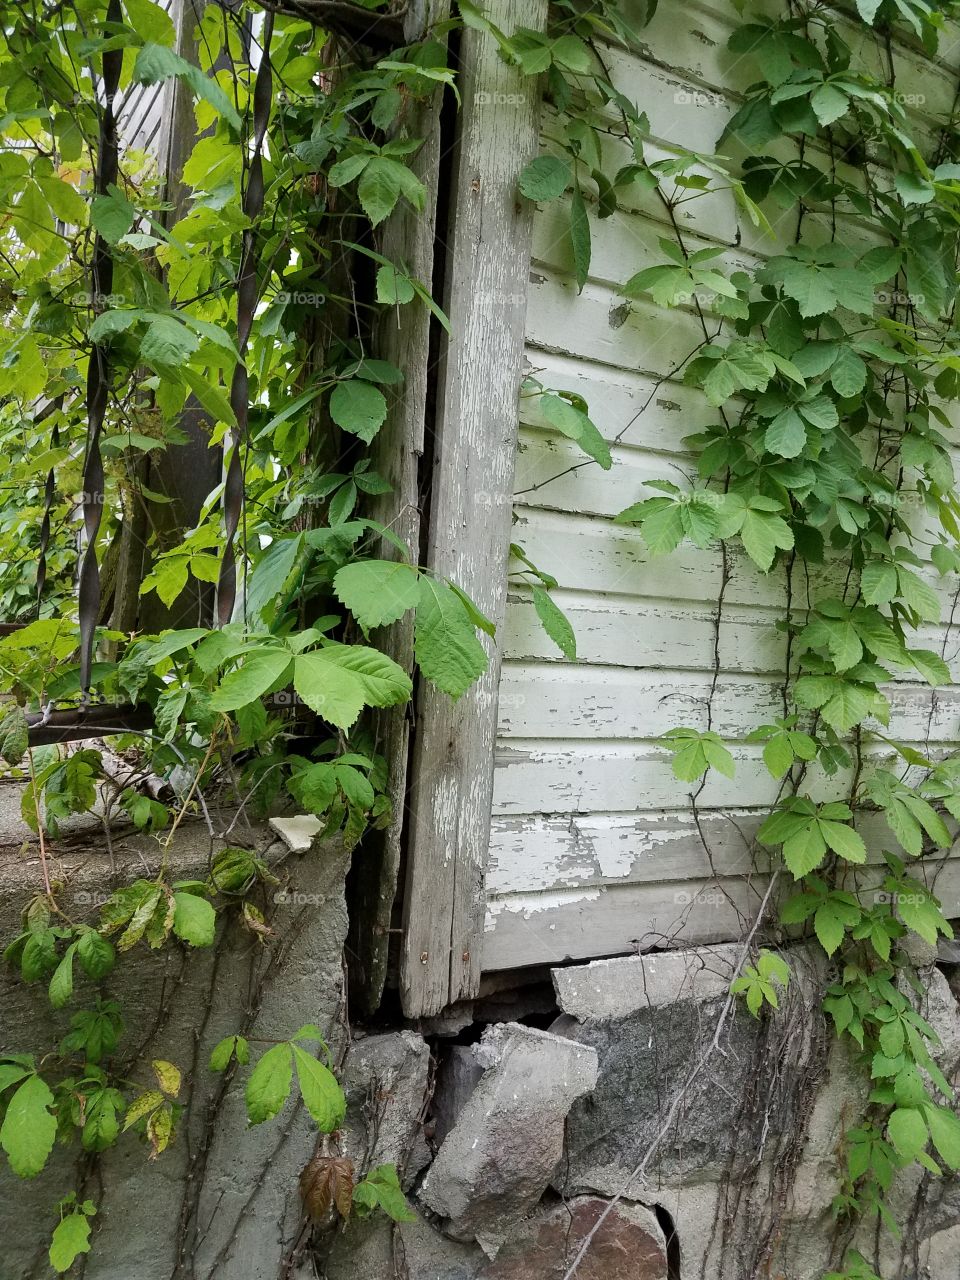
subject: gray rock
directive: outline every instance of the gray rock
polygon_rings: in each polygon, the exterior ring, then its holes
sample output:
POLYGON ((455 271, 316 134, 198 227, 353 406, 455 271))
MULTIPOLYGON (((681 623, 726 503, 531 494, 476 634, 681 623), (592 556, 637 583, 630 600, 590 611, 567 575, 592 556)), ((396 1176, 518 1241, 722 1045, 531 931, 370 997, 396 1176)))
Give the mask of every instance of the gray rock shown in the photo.
POLYGON ((582 1022, 623 1018, 642 1009, 671 1005, 682 999, 700 1000, 726 994, 742 948, 737 943, 689 950, 666 951, 594 961, 584 965, 552 969, 551 973, 560 1009, 582 1022))
POLYGON ((922 997, 917 998, 912 989, 906 993, 912 997, 920 1013, 929 1023, 938 1036, 940 1044, 934 1051, 934 1056, 943 1071, 950 1077, 960 1061, 960 1007, 950 983, 941 970, 933 963, 919 969, 917 976, 924 989, 922 997))
POLYGON ((403 1186, 407 1188, 431 1157, 422 1134, 422 1113, 428 1090, 430 1050, 423 1038, 413 1031, 403 1031, 366 1036, 353 1042, 344 1059, 341 1078, 347 1098, 348 1108, 342 1143, 344 1153, 353 1158, 359 1177, 380 1163, 396 1164, 403 1186))
POLYGON ((899 941, 899 948, 915 966, 928 966, 934 964, 938 958, 938 949, 936 945, 929 942, 911 930, 899 941))
POLYGON ((476 1241, 493 1257, 502 1241, 533 1208, 556 1171, 562 1153, 564 1121, 572 1102, 594 1087, 597 1074, 597 1055, 593 1048, 517 1024, 501 1024, 488 1028, 475 1053, 486 1071, 442 1145, 419 1193, 425 1206, 445 1220, 445 1229, 456 1239, 476 1241))
POLYGON ((432 1107, 432 1116, 434 1124, 434 1139, 437 1144, 441 1143, 453 1127, 483 1075, 483 1068, 478 1061, 471 1046, 453 1045, 445 1056, 439 1069, 432 1107))
MULTIPOLYGON (((394 1280, 399 1275, 414 1280, 477 1280, 487 1259, 478 1245, 457 1242, 445 1236, 419 1215, 412 1221, 394 1224, 379 1213, 367 1219, 352 1219, 334 1242, 322 1272, 324 1280, 394 1280)), ((317 1270, 311 1265, 296 1280, 316 1280, 317 1270)))

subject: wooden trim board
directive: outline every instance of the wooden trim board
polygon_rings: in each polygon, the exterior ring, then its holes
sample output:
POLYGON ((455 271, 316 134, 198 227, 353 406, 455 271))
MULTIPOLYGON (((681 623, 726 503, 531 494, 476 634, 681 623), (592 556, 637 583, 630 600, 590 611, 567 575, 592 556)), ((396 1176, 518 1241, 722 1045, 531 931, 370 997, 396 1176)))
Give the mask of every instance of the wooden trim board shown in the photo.
MULTIPOLYGON (((483 33, 467 28, 462 37, 459 85, 462 97, 447 248, 445 300, 451 327, 439 372, 427 566, 462 587, 499 628, 504 616, 525 325, 533 208, 518 195, 518 174, 539 149, 539 99, 534 82, 500 59, 494 40, 483 33)), ((498 631, 486 674, 456 703, 424 684, 419 693, 409 836, 400 985, 403 1007, 409 1016, 431 1015, 453 1001, 475 995, 479 984, 484 911, 484 877, 488 851, 501 642, 498 631)), ((484 11, 501 28, 546 26, 547 0, 493 0, 484 11)))

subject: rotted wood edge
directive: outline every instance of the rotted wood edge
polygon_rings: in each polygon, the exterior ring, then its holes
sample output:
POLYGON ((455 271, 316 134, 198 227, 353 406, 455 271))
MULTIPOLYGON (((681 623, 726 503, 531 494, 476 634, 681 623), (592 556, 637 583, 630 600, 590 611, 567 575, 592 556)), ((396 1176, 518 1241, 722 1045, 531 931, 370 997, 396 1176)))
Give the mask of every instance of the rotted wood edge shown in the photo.
POLYGON ((154 711, 150 706, 138 707, 132 705, 105 705, 73 710, 54 711, 47 714, 27 713, 28 741, 30 747, 58 744, 130 732, 142 732, 152 730, 154 723, 154 711))
MULTIPOLYGON (((518 194, 518 175, 538 151, 539 99, 535 82, 500 59, 495 42, 486 34, 467 28, 462 36, 460 86, 463 106, 459 117, 445 283, 445 305, 451 324, 439 367, 427 566, 464 589, 499 628, 504 618, 533 210, 518 194)), ((456 702, 423 683, 418 693, 400 978, 401 999, 407 1016, 428 1016, 459 999, 473 997, 479 988, 501 647, 498 630, 485 675, 456 702)), ((547 0, 493 0, 484 11, 501 28, 546 26, 547 0)))
MULTIPOLYGON (((351 1005, 371 1014, 380 1004, 387 973, 392 915, 397 890, 406 807, 410 730, 409 708, 386 709, 377 715, 376 730, 379 748, 387 762, 393 818, 389 828, 366 837, 349 882, 350 920, 348 947, 351 1005)), ((376 338, 376 355, 402 368, 405 382, 391 401, 389 415, 374 444, 372 467, 391 484, 393 491, 379 499, 372 514, 408 548, 408 560, 419 562, 421 531, 420 488, 430 373, 431 314, 419 301, 393 310, 386 317, 376 338)), ((419 214, 403 202, 386 224, 379 250, 392 261, 403 263, 410 274, 430 287, 434 270, 441 139, 440 116, 444 90, 439 88, 429 100, 417 103, 403 122, 410 136, 424 139, 410 166, 426 188, 425 208, 419 214)), ((410 673, 413 667, 413 617, 410 613, 380 636, 379 646, 410 673)), ((416 23, 406 36, 410 41, 421 39, 428 29, 449 16, 451 0, 419 0, 407 17, 416 23)), ((377 552, 383 559, 400 559, 399 550, 385 538, 377 552)))

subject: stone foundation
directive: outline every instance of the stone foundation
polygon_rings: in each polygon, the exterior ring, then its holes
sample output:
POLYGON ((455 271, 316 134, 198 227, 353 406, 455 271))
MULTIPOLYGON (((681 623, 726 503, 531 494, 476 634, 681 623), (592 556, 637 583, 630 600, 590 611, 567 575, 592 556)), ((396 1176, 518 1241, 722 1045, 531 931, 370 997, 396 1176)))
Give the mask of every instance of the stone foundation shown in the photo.
MULTIPOLYGON (((335 848, 279 841, 268 827, 250 836, 282 882, 281 902, 269 902, 271 932, 263 941, 236 922, 225 925, 210 951, 167 950, 117 968, 117 995, 133 1017, 123 1044, 132 1059, 162 1055, 185 1070, 184 1108, 172 1146, 156 1161, 132 1133, 96 1160, 60 1147, 39 1179, 25 1183, 2 1170, 2 1280, 38 1280, 52 1275, 45 1255, 57 1200, 72 1189, 98 1202, 91 1254, 74 1269, 87 1280, 546 1280, 563 1280, 583 1248, 578 1280, 820 1280, 849 1243, 831 1219, 837 1144, 863 1111, 865 1084, 820 1012, 825 966, 814 947, 787 947, 793 977, 779 1011, 756 1021, 726 998, 738 947, 727 945, 620 958, 553 970, 554 997, 542 986, 496 996, 416 1027, 347 1028, 343 971, 346 857, 335 848), (206 1065, 213 1044, 238 1029, 253 1039, 286 1038, 304 1022, 319 1023, 328 1037, 347 1096, 349 1113, 330 1153, 351 1157, 359 1172, 394 1162, 416 1218, 395 1225, 379 1214, 318 1229, 304 1216, 298 1193, 299 1172, 320 1148, 304 1108, 290 1103, 275 1121, 247 1127, 240 1079, 211 1074, 206 1065)), ((960 1183, 912 1171, 903 1173, 890 1199, 907 1228, 902 1242, 866 1231, 856 1243, 886 1280, 960 1280, 960 1183)), ((41 1051, 63 1035, 72 1005, 57 1013, 14 975, 3 974, 1 1044, 4 1051, 41 1051)), ((941 1036, 941 1067, 952 1078, 960 1060, 960 1014, 948 977, 958 966, 927 964, 923 1013, 941 1036)), ((103 855, 60 842, 54 871, 92 905, 104 888, 103 855)), ((177 840, 177 875, 203 874, 211 850, 204 830, 192 826, 177 840)), ((145 873, 156 844, 134 837, 114 849, 120 881, 145 873)), ((37 867, 8 857, 1 873, 7 903, 21 905, 37 867)), ((7 938, 16 932, 16 909, 9 905, 2 923, 7 938)))

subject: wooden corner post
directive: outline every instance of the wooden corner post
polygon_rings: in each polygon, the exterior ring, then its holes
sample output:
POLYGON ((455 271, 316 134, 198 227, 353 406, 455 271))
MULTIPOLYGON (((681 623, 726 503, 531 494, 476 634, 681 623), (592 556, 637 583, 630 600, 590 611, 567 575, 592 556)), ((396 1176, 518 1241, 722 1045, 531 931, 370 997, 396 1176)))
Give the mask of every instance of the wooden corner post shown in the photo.
MULTIPOLYGON (((457 703, 424 683, 417 708, 400 982, 403 1005, 408 1016, 427 1016, 478 991, 484 920, 484 883, 489 839, 500 662, 499 629, 504 617, 533 207, 518 194, 518 175, 538 151, 540 104, 536 81, 501 59, 493 38, 468 28, 462 38, 460 88, 462 98, 446 244, 445 307, 452 326, 439 367, 427 566, 464 589, 498 627, 498 639, 489 645, 489 670, 457 703)), ((517 26, 544 29, 547 0, 493 0, 484 7, 492 22, 511 33, 517 26)))

